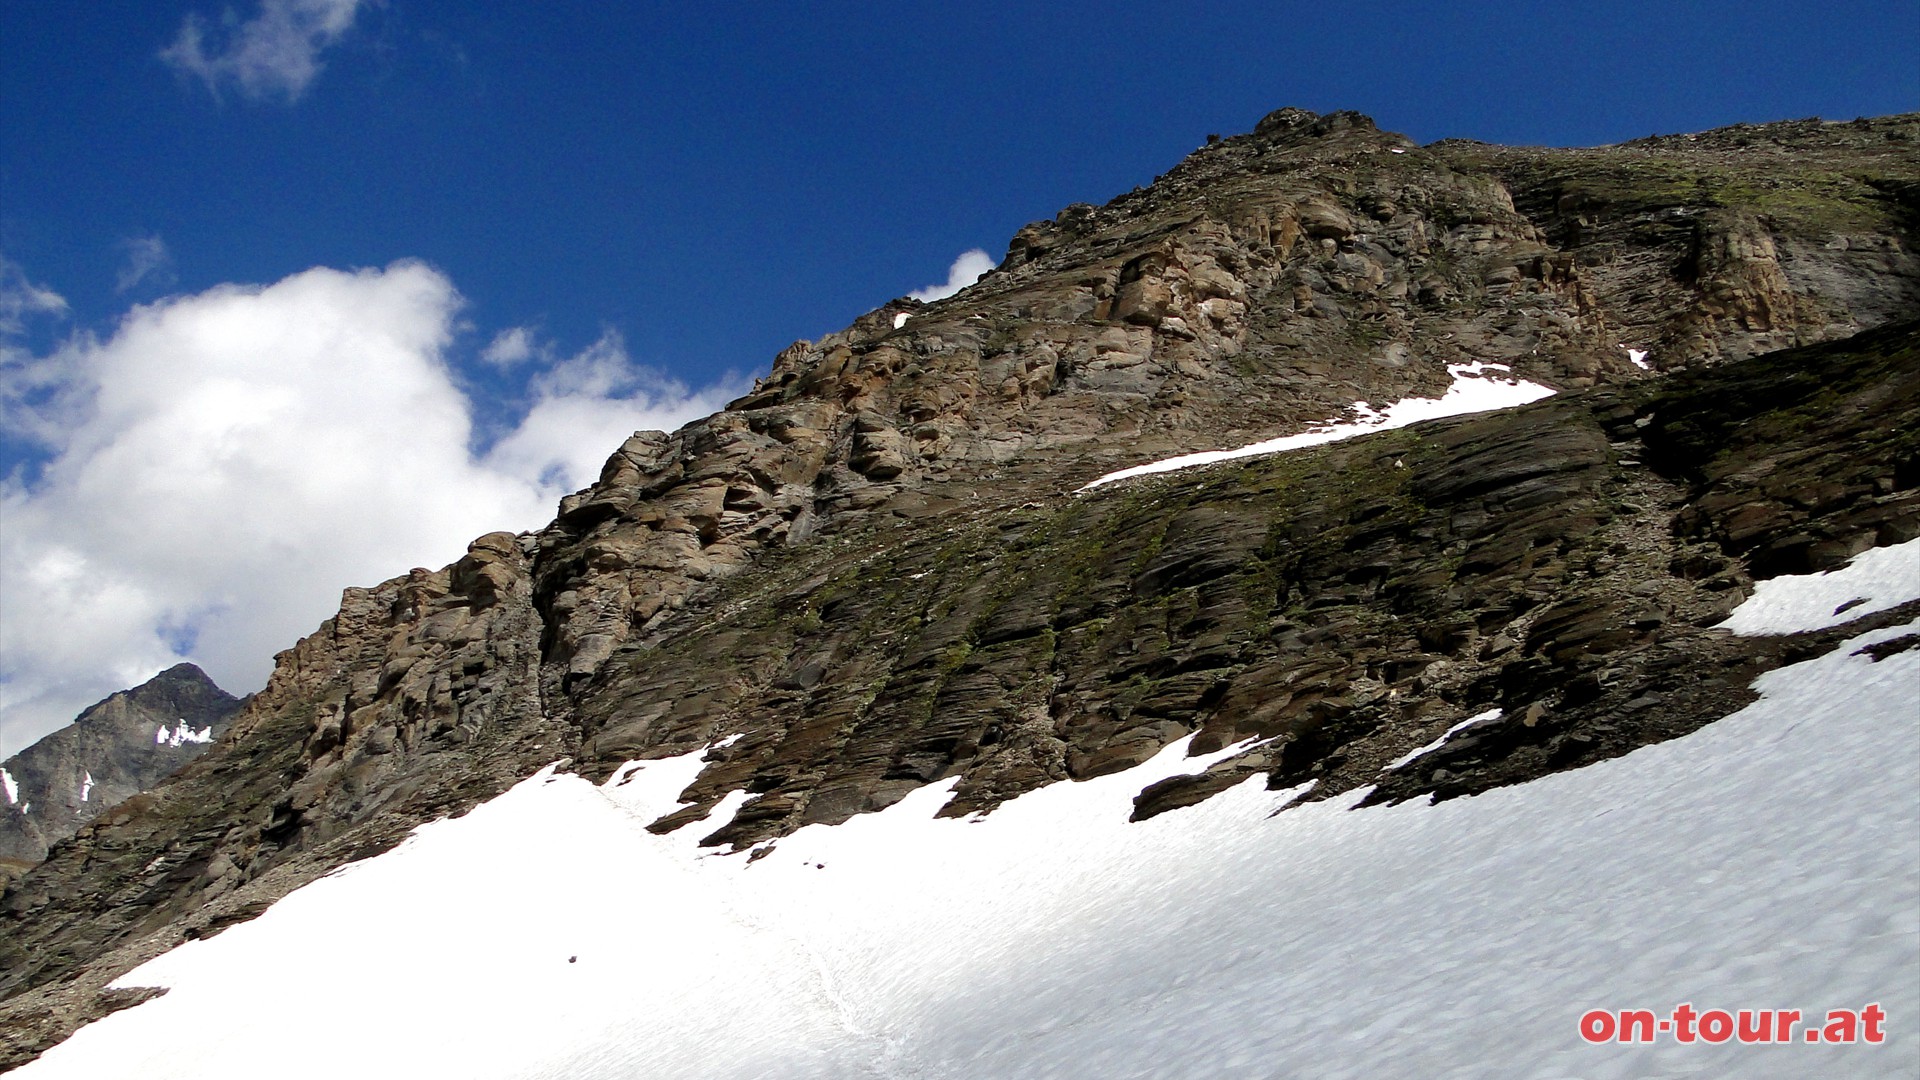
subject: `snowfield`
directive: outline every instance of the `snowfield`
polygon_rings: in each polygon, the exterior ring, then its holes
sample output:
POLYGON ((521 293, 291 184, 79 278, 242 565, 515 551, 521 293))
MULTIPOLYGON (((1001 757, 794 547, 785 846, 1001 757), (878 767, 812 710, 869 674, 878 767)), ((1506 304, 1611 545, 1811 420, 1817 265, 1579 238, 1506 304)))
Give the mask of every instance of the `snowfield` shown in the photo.
MULTIPOLYGON (((1573 772, 1446 803, 1349 810, 1353 797, 1272 814, 1292 796, 1250 782, 1202 804, 1129 825, 1130 797, 1152 780, 1203 766, 1178 744, 1130 773, 1043 788, 977 820, 934 819, 949 785, 929 786, 884 812, 795 833, 758 861, 697 849, 698 826, 661 838, 644 831, 701 767, 697 755, 626 766, 603 786, 545 771, 464 817, 423 826, 403 846, 308 885, 255 920, 150 961, 117 984, 171 986, 169 994, 96 1023, 19 1072, 21 1079, 313 1077, 612 1078, 1415 1077, 1906 1077, 1920 1066, 1920 1022, 1920 649, 1873 659, 1860 648, 1920 631, 1920 622, 1859 634, 1826 655, 1762 676, 1759 702, 1688 736, 1573 772), (1669 1010, 1685 1001, 1698 1010, 1884 1008, 1884 1045, 1585 1044, 1576 1024, 1589 1008, 1669 1010)), ((1914 564, 1911 545, 1867 555, 1839 572, 1771 583, 1730 621, 1737 626, 1819 623, 1856 595, 1888 603, 1920 596, 1911 572, 1886 585, 1885 560, 1914 564)))

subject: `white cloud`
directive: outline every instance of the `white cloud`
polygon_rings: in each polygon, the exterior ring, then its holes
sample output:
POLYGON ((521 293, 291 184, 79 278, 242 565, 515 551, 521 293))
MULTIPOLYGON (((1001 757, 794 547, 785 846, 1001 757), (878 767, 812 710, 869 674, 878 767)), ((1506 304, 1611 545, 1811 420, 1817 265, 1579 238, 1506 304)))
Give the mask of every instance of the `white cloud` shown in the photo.
POLYGON ((172 281, 171 269, 172 259, 165 242, 157 233, 126 239, 121 245, 126 254, 126 260, 116 276, 116 293, 123 293, 150 279, 164 287, 172 281))
POLYGON ((948 297, 975 283, 979 277, 996 266, 996 261, 983 250, 975 248, 962 253, 951 265, 948 280, 942 285, 931 285, 908 295, 925 303, 948 297))
POLYGON ((533 331, 523 325, 499 331, 480 354, 480 359, 494 366, 506 368, 535 357, 535 340, 533 331))
MULTIPOLYGON (((689 420, 716 411, 745 388, 725 383, 694 392, 679 382, 633 364, 618 333, 609 329, 588 349, 549 368, 533 379, 534 399, 531 408, 515 430, 497 442, 485 457, 485 464, 505 474, 529 478, 562 492, 576 490, 596 480, 608 456, 635 430, 673 430, 689 420)), ((537 348, 530 339, 521 343, 531 353, 551 353, 551 348, 537 348)))
POLYGON ((23 332, 26 318, 31 315, 59 315, 67 312, 68 302, 52 289, 30 282, 21 266, 0 255, 0 334, 15 335, 23 332))
POLYGON ((31 282, 21 267, 0 254, 0 432, 28 443, 43 443, 58 433, 65 401, 56 365, 45 359, 34 356, 17 342, 31 317, 63 317, 69 307, 65 299, 52 289, 31 282))
POLYGON ((164 61, 202 81, 217 97, 223 84, 232 83, 247 97, 260 100, 279 95, 291 102, 298 99, 321 71, 320 52, 335 44, 349 31, 364 0, 262 0, 258 14, 241 23, 228 11, 224 43, 209 43, 205 25, 199 15, 189 14, 172 44, 159 54, 164 61))
POLYGON ((604 459, 637 427, 674 428, 720 404, 721 390, 695 392, 633 366, 614 334, 536 377, 531 412, 482 458, 471 452, 472 408, 445 359, 462 301, 450 281, 424 264, 402 261, 382 270, 311 269, 268 286, 228 286, 133 308, 105 341, 80 335, 48 357, 8 356, 8 370, 30 363, 60 374, 57 391, 5 418, 9 434, 40 438, 52 454, 36 482, 0 481, 0 758, 71 719, 79 708, 185 658, 201 664, 222 686, 239 694, 261 685, 277 652, 335 610, 342 586, 377 583, 416 565, 444 566, 482 532, 542 526, 560 495, 595 478, 604 459))

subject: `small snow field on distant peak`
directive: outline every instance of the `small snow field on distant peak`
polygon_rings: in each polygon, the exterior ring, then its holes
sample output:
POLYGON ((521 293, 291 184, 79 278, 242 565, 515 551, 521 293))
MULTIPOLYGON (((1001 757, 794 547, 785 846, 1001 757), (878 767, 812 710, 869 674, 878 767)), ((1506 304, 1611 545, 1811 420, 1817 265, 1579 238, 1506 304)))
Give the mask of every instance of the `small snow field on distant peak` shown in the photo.
POLYGON ((212 737, 212 730, 210 726, 194 729, 182 719, 176 727, 170 728, 166 725, 160 725, 155 734, 155 744, 177 747, 185 743, 195 743, 204 744, 210 742, 212 737))

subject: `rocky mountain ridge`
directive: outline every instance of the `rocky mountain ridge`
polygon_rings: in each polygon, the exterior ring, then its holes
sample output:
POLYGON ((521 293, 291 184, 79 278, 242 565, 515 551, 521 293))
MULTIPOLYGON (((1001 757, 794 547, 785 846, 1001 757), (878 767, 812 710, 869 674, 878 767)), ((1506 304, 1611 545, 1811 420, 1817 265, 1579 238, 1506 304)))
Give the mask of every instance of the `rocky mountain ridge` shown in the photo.
POLYGON ((461 811, 557 757, 589 776, 738 734, 687 792, 697 808, 743 788, 754 797, 708 839, 741 850, 886 805, 932 779, 961 777, 950 812, 976 812, 1041 784, 1114 772, 1193 731, 1198 749, 1253 742, 1203 775, 1140 794, 1141 817, 1189 803, 1255 772, 1323 794, 1375 782, 1377 798, 1468 794, 1682 734, 1739 706, 1753 675, 1809 646, 1784 639, 1733 642, 1709 629, 1760 575, 1833 566, 1859 550, 1920 535, 1915 327, 1885 325, 1919 310, 1920 117, 1765 125, 1588 150, 1504 148, 1452 141, 1421 148, 1357 115, 1279 110, 1247 134, 1209 144, 1148 187, 1020 229, 998 269, 950 300, 890 302, 840 333, 785 349, 750 395, 676 433, 637 432, 539 533, 480 537, 456 564, 345 592, 338 615, 290 650, 212 751, 105 822, 83 828, 0 900, 8 1060, 19 1060, 124 998, 101 993, 116 974, 184 937, 212 933, 342 862, 386 849, 422 820, 461 811), (1564 392, 1528 409, 1421 426, 1305 452, 1069 494, 1102 472, 1182 452, 1238 445, 1449 385, 1448 367, 1476 360, 1564 392), (1387 763, 1491 705, 1504 716, 1398 772, 1387 763))

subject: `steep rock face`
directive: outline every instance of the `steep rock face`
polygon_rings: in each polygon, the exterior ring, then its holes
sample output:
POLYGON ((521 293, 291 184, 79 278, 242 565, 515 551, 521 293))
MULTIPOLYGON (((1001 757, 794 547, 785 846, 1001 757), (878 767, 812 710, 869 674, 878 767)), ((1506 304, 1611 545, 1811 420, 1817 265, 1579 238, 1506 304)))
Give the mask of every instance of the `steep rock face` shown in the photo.
POLYGON ((673 436, 643 434, 627 444, 597 487, 572 499, 542 541, 554 573, 541 588, 561 601, 548 633, 570 679, 582 679, 661 614, 772 543, 797 543, 875 510, 907 515, 947 510, 983 488, 1043 492, 1122 464, 1284 433, 1352 406, 1442 391, 1448 364, 1478 360, 1509 364, 1518 375, 1565 390, 1638 377, 1628 346, 1666 370, 1844 336, 1920 307, 1920 262, 1911 249, 1918 124, 1911 116, 1857 125, 1790 124, 1592 151, 1529 151, 1448 143, 1421 149, 1356 115, 1280 110, 1251 134, 1206 146, 1147 188, 1097 208, 1079 205, 1020 231, 998 270, 959 296, 922 309, 897 300, 841 333, 785 350, 751 396, 673 436))
POLYGON ((73 724, 49 735, 0 764, 5 776, 4 804, 0 804, 0 866, 14 875, 43 860, 50 845, 69 836, 106 809, 149 788, 190 761, 222 734, 243 702, 224 692, 193 664, 179 664, 138 687, 112 695, 83 711, 73 724))
POLYGON ((1019 231, 997 271, 950 300, 890 302, 840 333, 786 349, 750 395, 676 433, 637 432, 540 533, 481 537, 457 564, 346 592, 340 614, 295 647, 209 756, 65 843, 0 902, 0 975, 13 1061, 119 1001, 99 994, 112 975, 184 937, 212 932, 346 860, 385 849, 423 819, 460 811, 557 757, 590 774, 739 733, 687 793, 700 806, 743 787, 755 797, 708 839, 744 847, 886 805, 926 781, 959 774, 954 813, 986 808, 1039 784, 1114 771, 1193 730, 1204 747, 1264 739, 1200 779, 1141 794, 1141 815, 1189 802, 1254 771, 1326 792, 1379 781, 1384 797, 1460 794, 1611 755, 1725 715, 1786 645, 1728 643, 1707 629, 1758 575, 1820 565, 1913 533, 1913 330, 1721 368, 1716 362, 1843 336, 1920 308, 1910 197, 1920 180, 1914 116, 1851 125, 1787 124, 1577 152, 1411 143, 1358 116, 1283 110, 1103 207, 1077 205, 1019 231), (1395 432, 1317 451, 1068 496, 1081 483, 1122 465, 1285 434, 1367 402, 1439 393, 1463 361, 1488 361, 1573 394, 1520 412, 1395 432), (1511 722, 1392 777, 1380 767, 1460 719, 1497 703, 1511 722), (1680 376, 1658 381, 1629 360, 1628 345, 1680 376), (1688 433, 1771 431, 1767 444, 1688 433))
POLYGON ((1911 421, 1920 410, 1920 359, 1913 323, 1839 343, 1623 388, 1601 388, 1502 413, 1425 425, 1317 449, 1131 482, 1071 498, 987 506, 967 518, 896 521, 769 562, 669 623, 658 645, 619 654, 580 709, 583 769, 600 776, 627 759, 676 752, 739 733, 687 792, 697 806, 657 827, 694 819, 731 790, 755 795, 709 842, 745 847, 887 805, 929 780, 961 776, 949 813, 972 813, 1045 783, 1118 771, 1192 731, 1201 752, 1252 738, 1261 744, 1215 765, 1206 777, 1142 795, 1147 815, 1263 772, 1277 788, 1318 779, 1316 797, 1378 782, 1382 798, 1463 794, 1595 760, 1693 729, 1744 704, 1751 678, 1786 655, 1780 642, 1733 639, 1711 630, 1759 576, 1828 568, 1869 547, 1920 536, 1919 447, 1911 421), (1383 765, 1490 706, 1507 716, 1500 744, 1420 761, 1446 770, 1381 776, 1383 765))

